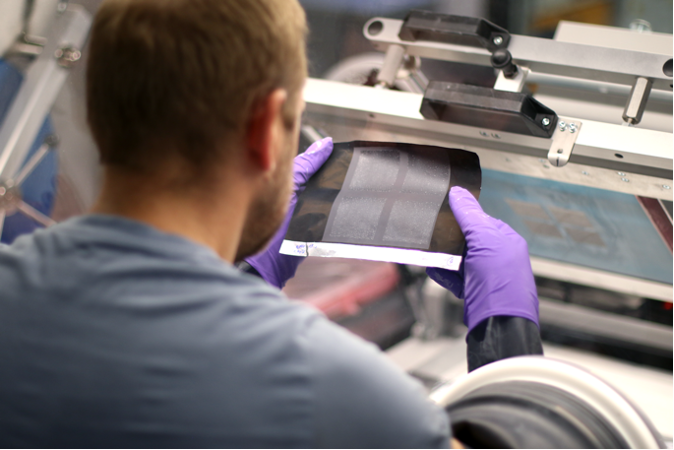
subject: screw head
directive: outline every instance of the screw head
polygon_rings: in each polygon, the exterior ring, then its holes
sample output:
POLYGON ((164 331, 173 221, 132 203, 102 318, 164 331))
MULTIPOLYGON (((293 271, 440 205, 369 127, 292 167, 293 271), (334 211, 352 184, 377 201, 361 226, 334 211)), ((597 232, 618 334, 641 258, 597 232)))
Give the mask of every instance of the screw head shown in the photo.
POLYGON ((625 178, 622 178, 622 181, 625 182, 629 182, 629 179, 625 178))
POLYGON ((668 185, 663 185, 663 188, 667 190, 669 190, 672 188, 668 185))
POLYGON ((561 148, 560 147, 557 151, 558 154, 562 154, 563 153, 563 149, 561 148))
POLYGON ((81 52, 77 49, 73 47, 64 47, 56 50, 54 55, 58 62, 61 67, 68 68, 72 67, 76 62, 80 60, 81 56, 81 52))
POLYGON ((501 45, 503 42, 503 37, 501 36, 495 36, 493 39, 493 43, 497 46, 501 45))
POLYGON ((586 176, 590 174, 586 171, 582 171, 582 173, 581 171, 582 175, 585 175, 586 176))
POLYGON ((489 135, 488 133, 484 131, 480 131, 479 134, 484 137, 488 137, 489 135))
POLYGON ((546 117, 547 118, 543 118, 541 122, 543 126, 548 126, 550 123, 550 119, 546 117))
POLYGON ((622 177, 624 177, 626 174, 622 172, 617 172, 617 176, 618 175, 622 177))
POLYGON ((577 128, 575 123, 571 123, 568 125, 570 133, 575 133, 577 129, 577 128))
POLYGON ((559 122, 559 127, 560 131, 565 131, 566 129, 566 124, 567 126, 566 122, 562 121, 559 122))
POLYGON ((491 135, 493 138, 500 139, 501 136, 497 133, 492 133, 491 135))

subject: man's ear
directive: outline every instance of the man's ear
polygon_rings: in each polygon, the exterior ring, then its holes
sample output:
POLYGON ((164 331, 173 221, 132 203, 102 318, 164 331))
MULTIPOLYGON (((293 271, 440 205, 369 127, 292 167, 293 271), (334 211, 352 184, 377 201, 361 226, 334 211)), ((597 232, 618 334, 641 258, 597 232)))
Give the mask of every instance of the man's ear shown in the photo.
POLYGON ((287 100, 287 91, 283 89, 276 89, 254 107, 252 114, 247 127, 246 134, 247 154, 250 161, 256 166, 266 172, 274 169, 278 157, 277 153, 281 147, 279 143, 281 128, 283 124, 282 109, 284 104, 287 100))

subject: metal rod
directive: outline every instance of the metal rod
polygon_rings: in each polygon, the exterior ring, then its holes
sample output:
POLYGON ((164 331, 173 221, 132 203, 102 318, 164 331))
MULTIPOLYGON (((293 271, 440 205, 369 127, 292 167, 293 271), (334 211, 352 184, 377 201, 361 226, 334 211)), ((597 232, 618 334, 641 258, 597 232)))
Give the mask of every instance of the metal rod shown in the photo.
POLYGON ((402 65, 405 54, 405 48, 399 45, 390 45, 386 52, 384 63, 377 76, 377 84, 385 87, 389 87, 394 85, 399 70, 402 65))
POLYGON ((44 143, 38 150, 22 168, 13 181, 15 186, 21 185, 21 184, 42 160, 49 151, 50 147, 47 143, 44 143))
POLYGON ((18 209, 27 216, 31 218, 46 227, 48 227, 56 224, 57 222, 45 215, 28 204, 23 201, 17 205, 18 209))
POLYGON ((647 104, 652 85, 652 80, 642 77, 638 77, 635 82, 632 88, 622 116, 624 121, 630 125, 635 125, 640 123, 647 104))

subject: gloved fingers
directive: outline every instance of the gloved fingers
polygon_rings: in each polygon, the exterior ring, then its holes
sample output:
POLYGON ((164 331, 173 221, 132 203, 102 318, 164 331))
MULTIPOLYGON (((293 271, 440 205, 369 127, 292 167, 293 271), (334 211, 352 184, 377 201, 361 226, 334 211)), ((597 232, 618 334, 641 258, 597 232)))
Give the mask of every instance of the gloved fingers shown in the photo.
POLYGON ((434 281, 450 291, 458 298, 463 298, 464 292, 464 280, 460 273, 460 272, 437 268, 429 267, 426 270, 427 275, 434 281))
POLYGON ((505 235, 509 235, 507 236, 514 235, 520 235, 506 223, 498 219, 493 218, 493 222, 497 229, 503 233, 505 235))
POLYGON ((457 186, 453 186, 449 193, 449 203, 456 220, 470 245, 470 234, 485 228, 493 229, 492 218, 484 212, 481 206, 472 194, 464 188, 457 186))
POLYGON ((322 166, 332 153, 333 145, 332 137, 328 137, 315 142, 303 153, 295 157, 294 164, 294 171, 293 175, 296 189, 305 184, 318 169, 322 166))
POLYGON ((493 219, 496 226, 499 231, 506 237, 510 240, 514 242, 519 242, 526 243, 525 239, 511 227, 507 224, 497 219, 493 219))

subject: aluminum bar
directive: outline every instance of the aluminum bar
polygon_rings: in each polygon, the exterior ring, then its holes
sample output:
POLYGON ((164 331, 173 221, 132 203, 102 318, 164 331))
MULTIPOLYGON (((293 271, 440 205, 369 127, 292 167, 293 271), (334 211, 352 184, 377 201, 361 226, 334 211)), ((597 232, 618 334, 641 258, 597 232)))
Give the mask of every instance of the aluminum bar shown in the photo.
MULTIPOLYGON (((551 167, 547 158, 552 142, 547 139, 424 119, 419 112, 423 96, 419 94, 387 90, 309 78, 304 91, 304 98, 307 104, 307 118, 310 124, 326 130, 338 141, 363 140, 393 141, 461 148, 479 153, 482 167, 498 170, 667 200, 672 200, 672 133, 586 120, 582 120, 583 126, 577 137, 569 163, 563 168, 551 167)), ((579 120, 568 116, 567 121, 579 120)))
POLYGON ((650 298, 661 301, 672 302, 673 298, 672 285, 608 272, 587 267, 583 267, 536 257, 530 257, 533 273, 538 276, 581 285, 642 297, 650 298))
POLYGON ((606 313, 582 306, 570 304, 562 304, 558 302, 542 298, 539 305, 540 311, 540 321, 542 325, 552 325, 577 331, 638 344, 671 352, 673 348, 673 338, 672 327, 616 314, 606 313))
MULTIPOLYGON (((515 65, 528 67, 533 73, 539 73, 613 83, 632 86, 638 77, 653 79, 653 88, 672 91, 672 77, 666 75, 663 69, 673 56, 564 42, 541 38, 518 35, 512 35, 508 47, 515 65)), ((398 36, 404 21, 377 17, 368 21, 363 27, 364 36, 371 41, 377 50, 384 51, 391 45, 400 45, 404 47, 407 55, 487 66, 491 66, 491 54, 487 49, 426 41, 403 41, 398 36), (376 22, 380 22, 382 26, 371 26, 376 22)))

